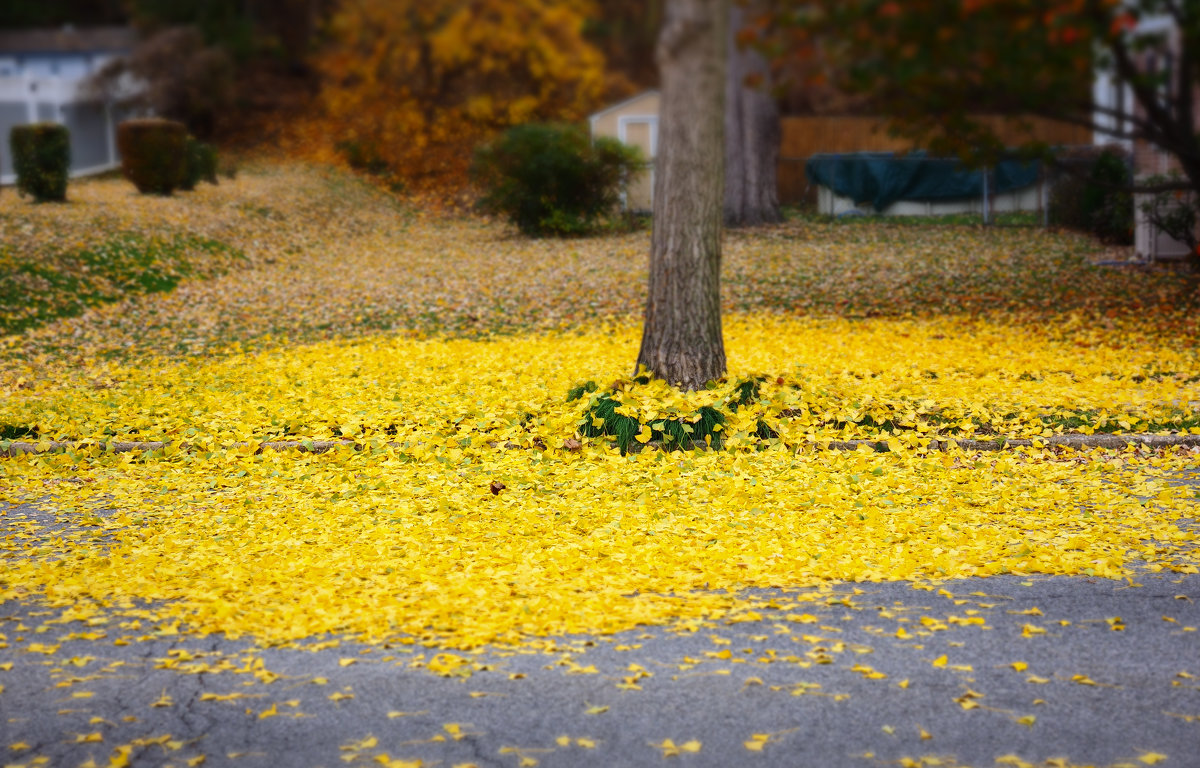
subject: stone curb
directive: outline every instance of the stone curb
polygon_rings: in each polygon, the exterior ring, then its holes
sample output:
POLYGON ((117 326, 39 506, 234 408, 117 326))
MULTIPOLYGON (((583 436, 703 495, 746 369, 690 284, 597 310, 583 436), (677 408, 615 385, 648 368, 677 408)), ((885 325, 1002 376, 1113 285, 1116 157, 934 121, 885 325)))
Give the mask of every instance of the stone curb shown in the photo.
MULTIPOLYGON (((1040 438, 1002 438, 987 440, 965 439, 929 439, 928 448, 933 450, 996 451, 1022 447, 1034 447, 1035 440, 1040 446, 1082 449, 1139 446, 1151 448, 1181 447, 1200 447, 1200 435, 1130 435, 1108 434, 1094 435, 1069 434, 1040 438)), ((160 451, 173 444, 168 441, 131 442, 127 441, 51 441, 38 443, 14 441, 0 448, 0 458, 65 452, 98 445, 102 451, 116 453, 160 451)), ((255 455, 267 450, 323 453, 341 447, 361 447, 360 443, 349 440, 293 440, 295 441, 239 442, 217 448, 232 449, 255 448, 255 455)), ((882 452, 889 451, 887 441, 874 439, 814 441, 787 446, 798 451, 803 449, 849 451, 863 447, 882 452)), ((193 443, 179 443, 178 448, 182 451, 208 450, 212 447, 193 443)), ((661 443, 653 442, 646 445, 636 444, 630 448, 636 451, 646 448, 662 448, 661 443)), ((391 447, 401 447, 395 443, 386 443, 391 447)), ((706 449, 705 445, 694 445, 695 448, 706 449)), ((508 443, 505 448, 518 447, 508 443)))

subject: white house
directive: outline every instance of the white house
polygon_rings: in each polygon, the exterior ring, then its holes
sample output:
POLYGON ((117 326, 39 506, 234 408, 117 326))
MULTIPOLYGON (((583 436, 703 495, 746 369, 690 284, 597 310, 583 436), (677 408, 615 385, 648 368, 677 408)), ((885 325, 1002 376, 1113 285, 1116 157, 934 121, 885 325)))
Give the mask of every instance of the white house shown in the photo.
POLYGON ((37 122, 53 122, 66 125, 70 132, 72 177, 111 169, 120 165, 115 140, 116 124, 132 115, 122 108, 109 104, 90 94, 84 86, 89 77, 114 58, 129 54, 137 42, 136 31, 126 27, 99 27, 78 29, 68 26, 58 30, 0 30, 0 185, 15 182, 9 137, 12 126, 37 122))

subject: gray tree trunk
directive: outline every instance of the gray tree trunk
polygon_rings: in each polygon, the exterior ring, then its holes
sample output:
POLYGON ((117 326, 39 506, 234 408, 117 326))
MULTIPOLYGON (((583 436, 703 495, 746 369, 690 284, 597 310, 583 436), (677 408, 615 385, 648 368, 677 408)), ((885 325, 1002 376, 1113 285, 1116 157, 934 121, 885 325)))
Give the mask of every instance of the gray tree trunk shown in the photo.
POLYGON ((723 193, 723 125, 726 59, 729 13, 727 0, 668 0, 656 51, 661 87, 659 149, 655 165, 652 243, 650 261, 649 292, 638 364, 660 379, 687 390, 695 390, 724 375, 726 367, 720 312, 720 272, 723 193))
POLYGON ((777 167, 780 151, 781 129, 778 105, 772 95, 769 64, 761 52, 751 47, 736 45, 736 35, 746 26, 759 3, 753 0, 749 4, 734 3, 730 6, 729 47, 726 87, 725 129, 725 176, 724 215, 727 226, 749 226, 781 220, 777 186, 777 167))

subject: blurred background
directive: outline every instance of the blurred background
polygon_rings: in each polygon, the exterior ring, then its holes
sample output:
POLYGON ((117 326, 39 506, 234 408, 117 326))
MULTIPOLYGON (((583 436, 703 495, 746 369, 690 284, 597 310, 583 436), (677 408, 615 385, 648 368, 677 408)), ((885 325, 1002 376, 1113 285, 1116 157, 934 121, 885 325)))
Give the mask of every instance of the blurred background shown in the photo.
MULTIPOLYGON (((445 0, 10 0, 0 5, 0 124, 55 120, 72 127, 73 172, 116 165, 108 124, 136 114, 156 114, 184 122, 191 133, 232 153, 254 153, 349 165, 397 192, 461 208, 474 200, 469 171, 474 150, 514 125, 569 122, 638 147, 649 169, 657 143, 657 70, 653 54, 664 0, 445 0)), ((765 207, 729 223, 756 223, 778 218, 771 206, 809 207, 833 215, 866 211, 867 189, 837 188, 832 179, 848 172, 826 158, 920 149, 987 169, 1007 160, 1047 162, 1011 200, 987 173, 971 212, 1028 213, 1030 222, 1081 227, 1120 244, 1135 241, 1136 216, 1153 198, 1134 199, 1134 181, 1154 178, 1148 194, 1191 193, 1200 174, 1194 117, 1196 9, 1169 12, 1150 0, 1032 3, 1013 0, 848 0, 747 0, 732 3, 726 126, 736 145, 726 149, 732 179, 770 188, 765 207)), ((1195 214, 1171 231, 1182 257, 1195 252, 1195 214)), ((625 192, 626 206, 649 208, 650 172, 625 192)), ((1151 238, 1144 249, 1161 251, 1171 243, 1151 238)), ((875 195, 875 204, 906 202, 875 195)), ((0 150, 0 173, 12 165, 0 150)))

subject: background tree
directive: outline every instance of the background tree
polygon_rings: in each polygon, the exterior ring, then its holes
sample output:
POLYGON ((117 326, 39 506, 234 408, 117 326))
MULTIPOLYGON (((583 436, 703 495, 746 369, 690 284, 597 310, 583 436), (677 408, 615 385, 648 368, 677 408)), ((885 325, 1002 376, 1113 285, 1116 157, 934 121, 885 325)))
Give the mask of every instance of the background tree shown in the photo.
POLYGON ((165 29, 180 27, 191 27, 198 31, 206 44, 218 46, 228 54, 240 60, 250 56, 254 49, 255 33, 254 3, 243 0, 128 0, 131 21, 148 37, 165 29))
POLYGON ((126 19, 124 0, 40 0, 34 1, 10 0, 0 4, 0 29, 15 29, 45 27, 55 27, 71 24, 82 26, 124 23, 126 19))
POLYGON ((725 223, 730 226, 754 225, 782 220, 778 199, 777 168, 780 153, 781 127, 779 107, 772 86, 771 68, 762 47, 773 21, 765 0, 741 0, 730 4, 729 47, 726 84, 725 123, 725 177, 724 210, 725 223))
POLYGON ((114 60, 101 69, 90 83, 92 89, 107 98, 130 105, 152 109, 157 115, 182 122, 197 136, 210 138, 223 118, 231 113, 234 102, 234 64, 222 48, 206 45, 200 31, 194 27, 173 27, 161 30, 140 43, 130 56, 114 60), (144 88, 130 91, 121 85, 127 75, 145 84, 144 88))
MULTIPOLYGON (((1101 130, 1111 138, 1144 142, 1167 153, 1176 177, 1135 184, 1134 190, 1160 194, 1158 222, 1170 234, 1190 245, 1198 268, 1195 201, 1200 199, 1200 147, 1196 127, 1197 84, 1200 80, 1200 4, 1194 0, 1053 0, 1047 3, 1006 0, 790 0, 790 20, 819 39, 841 75, 839 86, 863 96, 892 118, 895 130, 925 143, 936 152, 955 153, 985 161, 1004 151, 992 128, 969 116, 981 112, 1049 117, 1101 130), (1093 93, 1093 78, 1099 73, 1111 74, 1119 89, 1132 97, 1097 103, 1093 93), (1191 192, 1192 205, 1174 196, 1191 192), (1138 24, 1155 16, 1165 24, 1138 24)), ((1030 141, 1022 149, 1051 159, 1049 148, 1030 141)))
MULTIPOLYGON (((780 220, 776 174, 781 136, 778 95, 772 70, 782 47, 777 37, 772 3, 767 0, 735 0, 730 7, 725 133, 726 153, 725 223, 729 226, 751 225, 780 220)), ((604 53, 608 73, 605 96, 611 102, 637 91, 658 87, 659 75, 653 54, 662 16, 663 1, 612 0, 598 5, 587 25, 587 35, 604 53)))
POLYGON ((331 27, 332 44, 318 62, 324 77, 323 101, 344 147, 370 164, 395 169, 415 188, 465 181, 473 146, 504 128, 526 122, 580 119, 598 104, 604 80, 603 57, 582 35, 590 4, 584 0, 471 0, 453 4, 421 2, 417 0, 345 0, 331 27))
POLYGON ((720 312, 720 277, 723 189, 725 72, 729 16, 728 0, 667 0, 656 53, 662 87, 659 152, 656 161, 649 288, 638 366, 674 385, 693 391, 724 375, 726 367, 720 312))
POLYGON ((658 87, 658 71, 654 54, 657 38, 662 22, 663 0, 608 0, 594 5, 585 25, 585 36, 605 55, 607 78, 605 92, 606 101, 616 100, 637 92, 658 87))
POLYGON ((266 56, 275 58, 294 71, 305 70, 316 32, 340 0, 125 0, 129 10, 129 20, 149 34, 168 27, 193 26, 199 29, 207 44, 221 47, 240 63, 252 58, 266 56))

